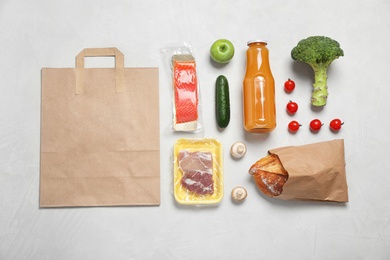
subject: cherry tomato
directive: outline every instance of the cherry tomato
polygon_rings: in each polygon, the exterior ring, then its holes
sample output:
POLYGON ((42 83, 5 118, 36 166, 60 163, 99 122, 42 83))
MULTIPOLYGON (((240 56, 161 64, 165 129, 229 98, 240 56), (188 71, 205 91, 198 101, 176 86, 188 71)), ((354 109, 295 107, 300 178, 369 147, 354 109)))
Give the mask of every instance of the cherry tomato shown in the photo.
POLYGON ((295 88, 295 82, 293 80, 289 79, 284 83, 284 85, 285 91, 288 92, 292 92, 295 88))
POLYGON ((323 124, 322 123, 319 119, 313 119, 310 123, 310 129, 313 131, 319 131, 321 128, 323 124))
POLYGON ((338 131, 340 130, 342 125, 344 124, 340 119, 336 118, 337 119, 333 119, 330 123, 330 129, 334 131, 338 131))
POLYGON ((298 108, 298 104, 296 102, 290 101, 291 102, 287 103, 286 108, 288 112, 288 113, 293 114, 295 114, 297 112, 298 108))
POLYGON ((288 124, 288 128, 290 132, 294 132, 298 131, 301 125, 296 121, 294 121, 296 120, 292 121, 288 124))

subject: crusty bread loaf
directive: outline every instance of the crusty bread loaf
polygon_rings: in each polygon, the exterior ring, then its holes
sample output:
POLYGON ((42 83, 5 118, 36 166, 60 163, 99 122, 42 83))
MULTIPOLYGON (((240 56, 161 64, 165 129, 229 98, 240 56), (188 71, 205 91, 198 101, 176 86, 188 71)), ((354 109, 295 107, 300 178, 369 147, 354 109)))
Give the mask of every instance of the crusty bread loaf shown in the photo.
POLYGON ((253 176, 257 186, 264 194, 272 197, 280 195, 282 193, 283 187, 288 178, 288 174, 277 155, 271 154, 259 160, 254 164, 253 164, 249 170, 249 174, 253 176))

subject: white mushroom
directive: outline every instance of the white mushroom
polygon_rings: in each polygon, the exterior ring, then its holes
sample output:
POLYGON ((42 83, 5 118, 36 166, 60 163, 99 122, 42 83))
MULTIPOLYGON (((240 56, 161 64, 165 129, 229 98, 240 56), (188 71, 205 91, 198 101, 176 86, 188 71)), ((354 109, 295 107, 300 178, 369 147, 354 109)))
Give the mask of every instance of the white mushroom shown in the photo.
POLYGON ((245 154, 247 149, 245 144, 241 142, 235 142, 231 147, 231 155, 236 158, 242 158, 245 154))
POLYGON ((238 186, 233 189, 231 193, 232 199, 238 202, 245 200, 247 196, 247 192, 245 188, 238 186))

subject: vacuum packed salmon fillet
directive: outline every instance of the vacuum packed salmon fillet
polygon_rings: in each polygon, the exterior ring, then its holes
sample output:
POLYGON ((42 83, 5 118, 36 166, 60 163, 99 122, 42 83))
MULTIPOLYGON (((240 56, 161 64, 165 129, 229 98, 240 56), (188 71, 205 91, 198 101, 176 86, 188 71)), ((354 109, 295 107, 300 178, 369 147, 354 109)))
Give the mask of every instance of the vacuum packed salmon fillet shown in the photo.
POLYGON ((173 58, 173 78, 174 100, 174 129, 186 131, 196 130, 198 117, 198 91, 196 69, 196 64, 194 58, 190 55, 175 55, 173 58))

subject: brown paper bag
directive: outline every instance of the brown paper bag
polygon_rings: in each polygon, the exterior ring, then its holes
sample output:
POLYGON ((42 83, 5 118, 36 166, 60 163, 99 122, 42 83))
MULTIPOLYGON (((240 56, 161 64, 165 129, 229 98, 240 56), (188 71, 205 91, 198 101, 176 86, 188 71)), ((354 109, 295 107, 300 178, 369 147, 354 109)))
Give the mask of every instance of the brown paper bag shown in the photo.
POLYGON ((268 151, 277 155, 288 173, 288 179, 283 187, 283 191, 277 198, 288 200, 292 199, 313 200, 333 201, 340 202, 348 202, 348 190, 346 178, 344 148, 344 140, 335 140, 299 146, 284 147, 268 151))
POLYGON ((76 68, 42 68, 41 143, 40 176, 40 207, 135 205, 160 205, 159 116, 158 68, 124 68, 124 58, 122 53, 115 48, 103 48, 99 49, 85 49, 76 57, 76 68), (84 68, 84 57, 115 56, 115 68, 84 68))

